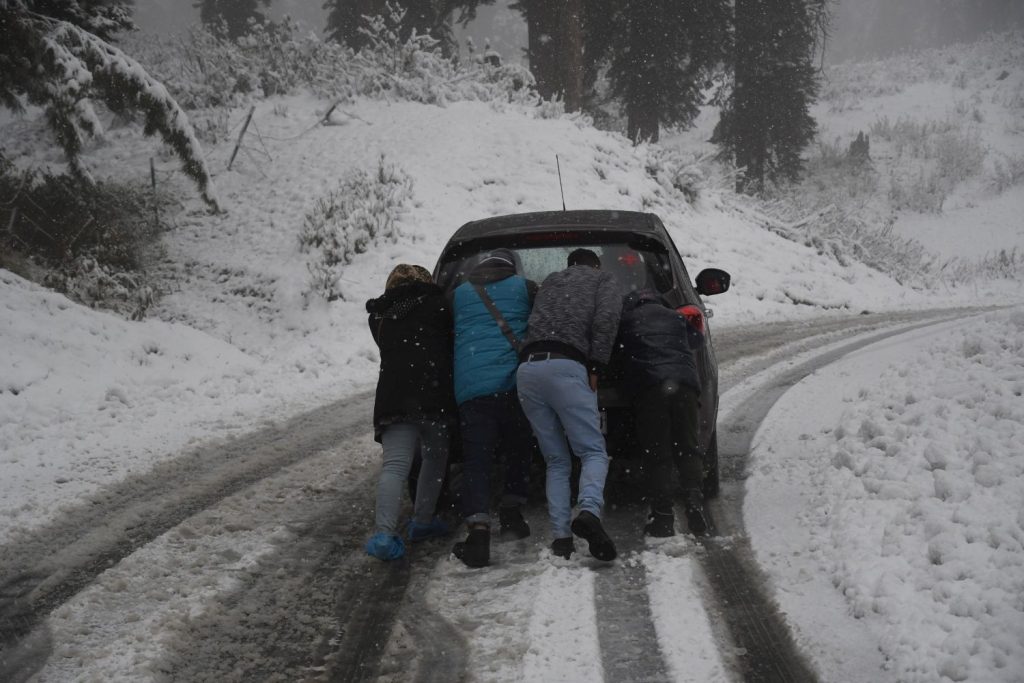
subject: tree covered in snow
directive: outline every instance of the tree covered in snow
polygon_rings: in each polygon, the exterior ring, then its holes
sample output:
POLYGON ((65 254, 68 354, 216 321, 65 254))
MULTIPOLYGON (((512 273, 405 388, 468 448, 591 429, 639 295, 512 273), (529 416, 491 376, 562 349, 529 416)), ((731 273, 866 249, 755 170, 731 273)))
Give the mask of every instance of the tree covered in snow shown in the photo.
POLYGON ((103 134, 103 127, 93 107, 94 98, 117 113, 142 113, 146 135, 159 134, 181 159, 186 173, 196 182, 205 201, 213 208, 218 208, 200 146, 186 115, 160 82, 153 79, 140 64, 101 36, 109 38, 119 31, 131 27, 130 14, 126 3, 97 0, 0 0, 0 102, 13 110, 22 111, 25 101, 44 108, 49 126, 66 155, 73 175, 88 179, 89 175, 80 158, 85 139, 103 134))
POLYGON ((744 172, 737 182, 737 190, 756 193, 764 188, 766 181, 797 179, 802 169, 801 153, 816 134, 816 125, 809 108, 818 95, 818 82, 814 61, 827 25, 826 0, 737 0, 734 4, 734 38, 733 84, 713 138, 744 172))
POLYGON ((726 59, 729 2, 725 0, 698 0, 694 2, 678 2, 674 0, 625 0, 620 3, 610 41, 610 62, 609 77, 613 96, 622 102, 626 111, 628 135, 633 142, 658 140, 660 125, 688 125, 698 114, 707 73, 726 59))
POLYGON ((212 32, 219 35, 224 35, 230 39, 235 39, 248 33, 254 25, 261 25, 266 23, 266 16, 259 9, 260 5, 269 6, 271 0, 196 0, 194 6, 200 8, 200 18, 203 24, 212 32))
POLYGON ((389 15, 395 11, 402 12, 400 36, 404 42, 414 34, 428 35, 442 43, 447 48, 454 44, 450 21, 458 13, 458 21, 465 23, 475 16, 476 8, 482 4, 491 4, 495 0, 325 0, 323 6, 328 12, 326 32, 328 38, 356 50, 366 47, 370 41, 362 29, 368 17, 389 15))

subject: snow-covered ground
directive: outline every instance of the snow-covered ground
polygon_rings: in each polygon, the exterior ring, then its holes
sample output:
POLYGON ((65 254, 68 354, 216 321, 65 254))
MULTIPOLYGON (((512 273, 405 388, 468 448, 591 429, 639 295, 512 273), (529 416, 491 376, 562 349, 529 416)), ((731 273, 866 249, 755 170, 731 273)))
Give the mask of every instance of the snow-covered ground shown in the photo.
MULTIPOLYGON (((912 290, 862 265, 842 266, 833 258, 764 230, 750 204, 728 192, 729 181, 709 179, 694 205, 649 171, 651 150, 569 118, 547 119, 514 107, 461 102, 443 108, 403 102, 359 102, 334 113, 333 126, 316 126, 330 104, 292 96, 259 103, 246 149, 226 172, 233 140, 208 150, 226 215, 208 216, 159 150, 115 130, 113 144, 90 151, 93 165, 143 176, 151 153, 164 157, 161 181, 183 186, 186 198, 163 242, 167 258, 153 268, 165 293, 149 321, 133 322, 84 308, 0 269, 0 545, 58 517, 63 509, 199 443, 225 439, 373 385, 378 355, 365 325, 363 301, 380 293, 388 271, 400 261, 432 265, 449 234, 465 221, 492 215, 561 207, 554 155, 560 159, 568 208, 650 209, 663 217, 693 274, 709 265, 733 273, 733 290, 712 300, 718 328, 759 321, 796 320, 832 313, 1024 302, 1022 282, 980 280, 956 289, 912 290), (305 297, 310 272, 296 240, 305 214, 352 169, 374 170, 381 154, 413 178, 413 199, 399 221, 400 238, 359 257, 342 273, 343 300, 328 304, 305 297)), ((748 502, 753 543, 800 638, 823 671, 844 671, 829 644, 854 634, 878 649, 899 680, 1019 680, 1024 674, 1021 643, 1024 585, 1022 462, 1022 313, 1016 312, 950 326, 948 333, 863 353, 801 384, 774 410, 758 438, 748 502)), ((1020 186, 1010 193, 963 202, 948 214, 907 219, 907 228, 941 254, 1023 249, 1020 186)), ((704 613, 661 613, 657 596, 686 594, 692 587, 686 567, 695 545, 680 537, 670 548, 622 560, 643 563, 651 580, 652 611, 675 676, 687 680, 684 631, 708 623, 704 613)), ((544 564, 531 587, 508 587, 510 609, 525 600, 526 623, 510 618, 509 632, 525 628, 522 665, 527 671, 564 662, 542 647, 555 616, 533 609, 552 592, 585 598, 590 588, 578 570, 544 564)), ((15 122, 2 133, 9 158, 34 154, 26 123, 15 122)), ((83 609, 96 610, 95 591, 121 592, 131 580, 122 566, 77 601, 83 609)), ((110 650, 110 671, 124 675, 160 641, 141 639, 136 661, 110 650)), ((227 564, 246 564, 266 547, 258 537, 227 553, 227 564)), ((701 155, 710 149, 703 134, 671 139, 683 154, 701 155)), ((848 112, 822 113, 829 130, 855 131, 848 112)), ((201 603, 176 604, 172 589, 157 600, 178 619, 201 603)), ((710 654, 699 659, 704 681, 722 675, 722 665, 710 654)), ((593 624, 579 613, 574 643, 593 643, 593 624)), ((184 585, 216 591, 220 578, 205 576, 184 585)), ((1023 154, 1019 125, 1004 144, 1023 154)), ((895 121, 907 104, 892 100, 884 108, 895 121)), ((496 680, 520 680, 512 670, 496 672, 496 680)), ((76 616, 71 605, 56 615, 57 622, 76 616)))
POLYGON ((882 664, 898 681, 1019 681, 1024 675, 1024 412, 1024 308, 978 316, 907 334, 854 353, 799 383, 775 405, 755 438, 746 488, 745 517, 757 558, 772 578, 780 607, 796 630, 798 640, 834 680, 874 680, 874 664, 882 664))

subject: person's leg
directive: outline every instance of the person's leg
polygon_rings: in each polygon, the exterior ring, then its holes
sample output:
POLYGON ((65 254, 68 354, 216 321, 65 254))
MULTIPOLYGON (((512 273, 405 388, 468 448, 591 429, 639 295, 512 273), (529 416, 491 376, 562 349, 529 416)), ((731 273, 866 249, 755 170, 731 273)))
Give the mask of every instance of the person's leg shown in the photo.
POLYGON ((700 536, 708 534, 711 524, 705 505, 702 486, 703 478, 703 464, 698 446, 697 431, 699 420, 699 400, 696 393, 683 388, 671 404, 672 418, 674 425, 674 447, 676 464, 679 470, 680 482, 683 489, 685 513, 689 530, 694 534, 700 536))
POLYGON ((476 397, 459 406, 460 428, 464 455, 462 508, 463 516, 469 524, 490 525, 491 474, 499 439, 499 425, 495 401, 493 396, 476 397))
POLYGON ((376 506, 376 531, 391 534, 397 534, 399 512, 403 493, 419 439, 419 431, 416 425, 409 423, 397 423, 386 426, 382 435, 383 459, 381 473, 378 483, 376 506))
POLYGON ((675 415, 670 409, 670 401, 663 391, 661 385, 648 388, 641 392, 634 402, 637 444, 639 448, 645 473, 645 488, 652 510, 671 510, 675 466, 673 442, 674 425, 671 423, 675 415))
POLYGON ((405 484, 416 450, 419 436, 417 426, 407 423, 387 425, 382 434, 383 458, 381 474, 378 482, 375 521, 376 532, 366 541, 365 550, 369 555, 385 561, 398 559, 404 555, 405 549, 404 544, 397 532, 398 516, 405 484))
POLYGON ((506 456, 503 496, 501 506, 521 506, 528 500, 531 462, 533 456, 534 440, 532 429, 519 401, 517 392, 513 390, 504 396, 502 412, 502 437, 508 446, 506 456))
POLYGON ((680 487, 685 490, 694 489, 701 489, 704 476, 702 459, 698 444, 699 410, 699 400, 696 392, 683 387, 671 403, 671 417, 674 459, 679 475, 680 487))
POLYGON ((548 362, 552 366, 547 376, 549 405, 555 412, 573 452, 581 459, 578 509, 592 513, 597 519, 601 517, 604 501, 604 487, 608 469, 608 458, 604 436, 600 430, 600 418, 598 410, 597 395, 590 387, 586 368, 578 362, 567 360, 554 360, 548 362))
POLYGON ((518 398, 536 437, 547 466, 545 486, 552 534, 555 539, 571 538, 571 510, 570 495, 571 457, 558 416, 547 402, 546 396, 549 391, 550 365, 557 361, 540 361, 521 364, 517 374, 518 398))
POLYGON ((503 408, 501 414, 501 430, 504 458, 503 494, 499 506, 499 529, 502 537, 522 539, 531 535, 530 527, 523 514, 523 507, 528 500, 530 475, 534 449, 534 442, 532 430, 519 402, 517 392, 513 390, 503 396, 503 408))
POLYGON ((419 424, 422 463, 417 482, 417 489, 414 507, 413 521, 420 525, 429 525, 433 520, 436 510, 437 501, 444 481, 450 444, 448 424, 438 421, 425 421, 419 424))

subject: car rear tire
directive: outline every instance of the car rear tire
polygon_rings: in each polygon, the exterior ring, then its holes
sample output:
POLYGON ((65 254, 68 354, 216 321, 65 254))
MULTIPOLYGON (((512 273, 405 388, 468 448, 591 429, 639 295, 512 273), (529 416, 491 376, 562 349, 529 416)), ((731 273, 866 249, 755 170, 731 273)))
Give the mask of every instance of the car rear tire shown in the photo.
POLYGON ((703 462, 704 471, 703 492, 706 499, 714 498, 718 496, 720 487, 719 466, 717 435, 717 429, 712 434, 707 448, 704 455, 703 462))

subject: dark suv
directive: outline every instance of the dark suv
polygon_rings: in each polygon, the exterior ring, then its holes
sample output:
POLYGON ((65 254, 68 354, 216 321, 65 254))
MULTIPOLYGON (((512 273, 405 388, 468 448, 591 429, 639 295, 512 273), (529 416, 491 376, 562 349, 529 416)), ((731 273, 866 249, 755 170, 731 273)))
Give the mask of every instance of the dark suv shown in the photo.
MULTIPOLYGON (((435 268, 434 277, 438 284, 449 291, 461 284, 483 254, 499 247, 511 249, 517 258, 517 272, 540 285, 549 273, 563 269, 572 250, 582 247, 592 249, 600 256, 603 270, 612 272, 625 294, 637 289, 654 288, 690 322, 694 335, 697 363, 702 385, 699 443, 704 452, 705 492, 709 497, 717 494, 719 481, 716 430, 718 403, 718 381, 717 364, 707 322, 708 313, 699 295, 720 294, 729 288, 730 276, 719 269, 704 269, 692 284, 682 260, 661 220, 655 214, 626 211, 590 210, 586 211, 558 211, 507 215, 469 222, 456 231, 445 247, 435 268)), ((607 370, 599 379, 599 406, 602 413, 602 425, 612 457, 634 457, 631 447, 634 427, 631 410, 619 390, 621 377, 614 356, 607 370)))

